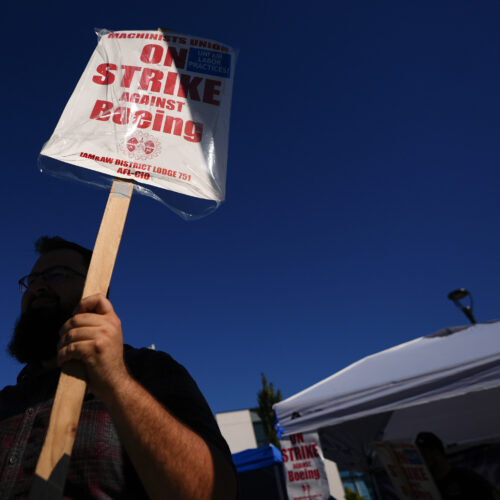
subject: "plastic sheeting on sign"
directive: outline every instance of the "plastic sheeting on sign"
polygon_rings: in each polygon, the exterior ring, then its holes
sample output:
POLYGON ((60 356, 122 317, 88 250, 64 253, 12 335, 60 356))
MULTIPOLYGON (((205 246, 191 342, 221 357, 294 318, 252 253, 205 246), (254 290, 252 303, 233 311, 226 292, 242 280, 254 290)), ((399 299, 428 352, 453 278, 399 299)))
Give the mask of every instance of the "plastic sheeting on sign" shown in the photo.
POLYGON ((100 186, 109 186, 115 177, 134 180, 138 191, 166 204, 186 219, 212 211, 225 199, 230 110, 236 53, 230 46, 210 40, 183 34, 136 30, 126 31, 99 30, 97 47, 64 110, 53 134, 40 153, 39 164, 41 170, 57 176, 69 177, 100 186))

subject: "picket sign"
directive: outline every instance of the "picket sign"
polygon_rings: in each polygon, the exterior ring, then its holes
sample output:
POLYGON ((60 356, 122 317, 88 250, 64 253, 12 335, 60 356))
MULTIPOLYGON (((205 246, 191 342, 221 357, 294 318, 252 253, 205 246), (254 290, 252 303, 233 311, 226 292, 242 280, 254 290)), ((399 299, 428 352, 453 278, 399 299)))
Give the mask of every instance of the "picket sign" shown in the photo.
POLYGON ((397 495, 400 500, 416 500, 420 499, 431 500, 442 500, 440 493, 426 464, 417 446, 412 441, 397 441, 393 442, 388 441, 373 443, 378 456, 384 467, 393 485, 397 495))
POLYGON ((280 440, 287 492, 289 500, 328 500, 331 496, 319 436, 317 432, 309 432, 307 433, 299 433, 286 436, 280 440))
MULTIPOLYGON (((30 494, 31 500, 54 500, 62 497, 67 472, 72 449, 76 435, 82 406, 87 386, 84 377, 83 365, 76 361, 65 365, 61 373, 50 417, 48 430, 35 472, 35 476, 30 494)), ((115 179, 111 189, 96 241, 84 287, 82 298, 98 293, 107 294, 133 190, 133 182, 115 179)))
MULTIPOLYGON (((114 180, 96 241, 85 284, 82 298, 98 293, 107 293, 124 226, 135 181, 147 185, 219 203, 224 200, 230 106, 235 57, 234 51, 215 42, 172 33, 168 30, 158 29, 162 34, 146 31, 100 31, 100 41, 63 112, 52 136, 40 152, 42 156, 111 176, 114 180)), ((64 365, 56 392, 46 437, 37 465, 30 495, 31 500, 61 500, 86 388, 83 364, 72 362, 64 365)))
MULTIPOLYGON (((236 51, 213 41, 187 35, 159 33, 155 31, 118 31, 98 30, 99 41, 49 140, 44 145, 39 156, 79 167, 79 179, 92 175, 92 182, 99 183, 103 175, 137 181, 141 193, 159 199, 163 190, 213 202, 218 206, 225 198, 225 192, 230 110, 236 51)), ((57 163, 41 161, 41 169, 62 177, 67 171, 57 163)))

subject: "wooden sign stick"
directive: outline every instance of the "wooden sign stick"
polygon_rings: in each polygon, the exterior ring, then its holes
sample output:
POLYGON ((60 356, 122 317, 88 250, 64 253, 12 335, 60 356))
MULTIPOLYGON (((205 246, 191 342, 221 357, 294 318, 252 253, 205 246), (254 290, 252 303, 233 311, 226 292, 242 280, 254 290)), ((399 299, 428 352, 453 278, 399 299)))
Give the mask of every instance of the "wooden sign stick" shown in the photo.
MULTIPOLYGON (((50 417, 49 426, 37 465, 30 495, 30 500, 53 500, 62 499, 64 486, 73 444, 76 436, 82 405, 86 390, 83 365, 77 362, 66 363, 62 369, 50 417)), ((107 294, 133 190, 133 182, 115 179, 112 186, 98 234, 83 291, 82 298, 98 293, 107 294)))

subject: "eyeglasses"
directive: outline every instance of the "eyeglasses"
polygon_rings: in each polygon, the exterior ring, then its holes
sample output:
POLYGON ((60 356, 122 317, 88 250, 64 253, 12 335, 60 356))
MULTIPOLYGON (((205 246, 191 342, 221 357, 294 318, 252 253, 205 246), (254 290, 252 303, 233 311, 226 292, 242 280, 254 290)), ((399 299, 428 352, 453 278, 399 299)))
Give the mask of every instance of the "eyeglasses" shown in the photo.
POLYGON ((70 274, 76 275, 82 277, 86 275, 65 266, 55 266, 38 273, 32 273, 21 278, 18 282, 20 291, 23 292, 31 286, 40 276, 46 284, 56 284, 64 282, 70 274))

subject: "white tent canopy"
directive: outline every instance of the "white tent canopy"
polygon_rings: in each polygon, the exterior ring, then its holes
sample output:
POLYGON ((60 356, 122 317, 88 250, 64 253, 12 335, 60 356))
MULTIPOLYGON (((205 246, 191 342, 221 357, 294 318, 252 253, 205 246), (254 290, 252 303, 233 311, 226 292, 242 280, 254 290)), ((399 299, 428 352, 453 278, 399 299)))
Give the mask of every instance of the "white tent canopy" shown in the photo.
POLYGON ((372 442, 385 440, 414 439, 418 431, 431 431, 439 435, 446 445, 464 445, 496 439, 500 434, 500 322, 495 322, 443 330, 432 335, 422 337, 364 358, 307 389, 275 405, 275 409, 279 424, 285 434, 319 430, 325 456, 335 461, 342 467, 366 470, 370 468, 373 456, 372 442))

